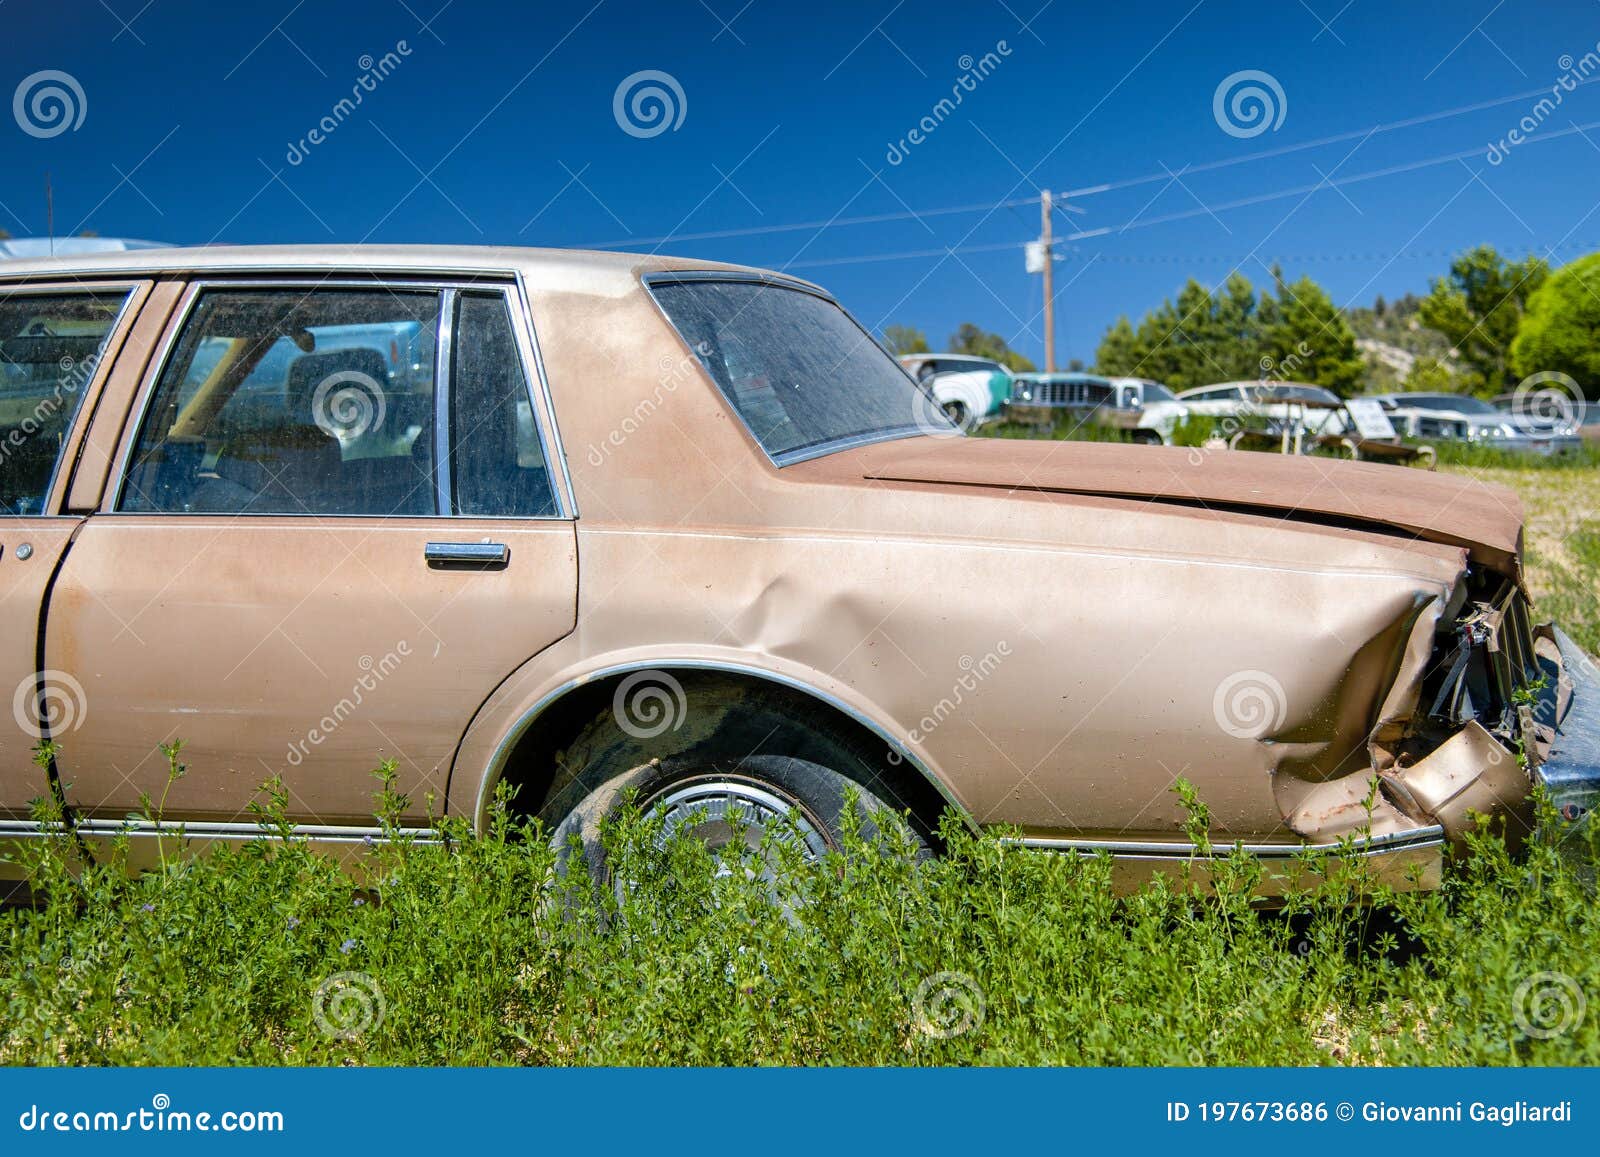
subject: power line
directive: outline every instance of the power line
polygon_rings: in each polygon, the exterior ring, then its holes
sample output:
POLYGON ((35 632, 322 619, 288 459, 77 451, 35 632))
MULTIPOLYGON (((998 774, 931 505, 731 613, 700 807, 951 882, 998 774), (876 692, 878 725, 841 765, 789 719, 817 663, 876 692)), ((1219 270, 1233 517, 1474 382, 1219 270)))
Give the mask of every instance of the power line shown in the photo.
MULTIPOLYGON (((1524 92, 1417 116, 1399 121, 1376 124, 1367 129, 1351 130, 1309 141, 1282 146, 1238 157, 1186 166, 1174 173, 1169 170, 1067 191, 1062 196, 1081 197, 1189 175, 1282 156, 1297 152, 1394 131, 1484 110, 1547 93, 1549 88, 1539 88, 1524 92)), ((1600 82, 1600 76, 1578 81, 1573 88, 1600 82)))
MULTIPOLYGON (((1196 173, 1210 172, 1348 141, 1382 134, 1485 110, 1550 92, 1547 86, 1492 99, 1353 130, 1239 156, 1184 166, 1175 172, 1169 170, 1087 186, 1062 193, 1056 207, 1070 212, 1068 201, 1196 173)), ((1016 199, 810 221, 648 237, 632 237, 584 245, 579 248, 606 249, 755 236, 894 222, 978 212, 1036 204, 1036 195, 1016 199)), ((1579 80, 1573 88, 1600 83, 1600 77, 1579 80)))
MULTIPOLYGON (((1306 196, 1325 188, 1336 188, 1464 160, 1482 153, 1482 147, 1474 148, 1290 188, 1236 199, 1228 202, 1146 218, 1136 218, 1116 226, 1109 226, 1063 235, 1058 242, 1070 242, 1121 234, 1129 231, 1257 205, 1296 196, 1306 196)), ((794 263, 787 268, 815 267, 909 259, 958 253, 1022 249, 1023 241, 957 248, 928 249, 845 258, 823 259, 794 263)), ((1521 143, 1526 146, 1600 129, 1599 121, 1529 137, 1521 143)))

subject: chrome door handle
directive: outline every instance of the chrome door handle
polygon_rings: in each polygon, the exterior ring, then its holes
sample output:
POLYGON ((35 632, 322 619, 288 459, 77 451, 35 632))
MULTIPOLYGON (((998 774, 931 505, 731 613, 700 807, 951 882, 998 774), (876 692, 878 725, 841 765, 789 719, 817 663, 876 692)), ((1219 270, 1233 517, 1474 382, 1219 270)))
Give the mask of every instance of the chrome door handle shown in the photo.
POLYGON ((425 560, 430 564, 467 564, 486 567, 507 565, 509 558, 509 548, 505 544, 489 542, 474 543, 452 542, 427 542, 425 546, 425 560))

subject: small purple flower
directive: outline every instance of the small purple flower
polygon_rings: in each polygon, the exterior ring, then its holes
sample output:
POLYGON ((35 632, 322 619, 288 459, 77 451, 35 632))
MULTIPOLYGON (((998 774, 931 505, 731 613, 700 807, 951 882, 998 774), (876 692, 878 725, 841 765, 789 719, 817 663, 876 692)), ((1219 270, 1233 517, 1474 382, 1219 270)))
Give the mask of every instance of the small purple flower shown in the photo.
POLYGON ((352 939, 347 939, 341 944, 340 949, 341 953, 348 955, 356 948, 357 944, 356 940, 352 939))
POLYGON ((153 912, 156 906, 152 903, 147 903, 142 906, 141 911, 148 913, 153 912))
POLYGON ((373 837, 369 834, 362 836, 362 843, 369 848, 373 846, 374 842, 373 837))
POLYGON ((300 920, 296 917, 292 916, 287 919, 287 928, 292 931, 300 925, 300 920))
POLYGON ((353 906, 358 908, 364 906, 366 903, 365 899, 357 896, 353 901, 353 906))

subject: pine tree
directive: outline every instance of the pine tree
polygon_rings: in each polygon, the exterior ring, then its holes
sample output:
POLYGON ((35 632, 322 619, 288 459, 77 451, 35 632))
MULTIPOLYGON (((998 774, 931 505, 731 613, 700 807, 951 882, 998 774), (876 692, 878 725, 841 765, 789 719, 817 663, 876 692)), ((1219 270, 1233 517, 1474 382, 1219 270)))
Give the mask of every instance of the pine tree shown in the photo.
POLYGON ((1365 364, 1357 349, 1355 335, 1345 316, 1322 287, 1306 275, 1291 285, 1280 283, 1275 307, 1276 319, 1265 338, 1266 358, 1271 360, 1267 375, 1276 379, 1317 384, 1343 394, 1359 392, 1365 375, 1365 364))

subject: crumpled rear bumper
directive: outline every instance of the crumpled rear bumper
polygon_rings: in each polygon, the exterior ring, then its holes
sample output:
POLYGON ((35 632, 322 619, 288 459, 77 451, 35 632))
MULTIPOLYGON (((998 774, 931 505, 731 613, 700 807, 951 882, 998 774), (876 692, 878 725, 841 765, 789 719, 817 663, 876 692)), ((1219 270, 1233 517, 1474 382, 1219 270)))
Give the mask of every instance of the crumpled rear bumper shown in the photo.
POLYGON ((1533 709, 1534 723, 1555 729, 1547 753, 1532 771, 1534 781, 1543 785, 1564 820, 1574 822, 1585 821, 1600 803, 1600 668, 1563 632, 1556 628, 1551 633, 1557 654, 1552 655, 1549 648, 1541 648, 1540 662, 1546 673, 1546 685, 1533 709))

